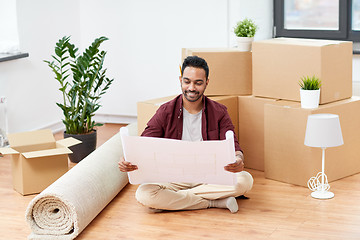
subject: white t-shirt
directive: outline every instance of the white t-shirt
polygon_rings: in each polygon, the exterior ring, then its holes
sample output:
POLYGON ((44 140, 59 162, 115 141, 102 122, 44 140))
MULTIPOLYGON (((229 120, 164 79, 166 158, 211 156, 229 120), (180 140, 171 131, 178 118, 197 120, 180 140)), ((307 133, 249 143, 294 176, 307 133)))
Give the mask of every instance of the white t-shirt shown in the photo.
POLYGON ((192 114, 188 112, 184 107, 183 110, 183 129, 182 140, 191 141, 203 141, 201 130, 202 110, 196 114, 192 114))

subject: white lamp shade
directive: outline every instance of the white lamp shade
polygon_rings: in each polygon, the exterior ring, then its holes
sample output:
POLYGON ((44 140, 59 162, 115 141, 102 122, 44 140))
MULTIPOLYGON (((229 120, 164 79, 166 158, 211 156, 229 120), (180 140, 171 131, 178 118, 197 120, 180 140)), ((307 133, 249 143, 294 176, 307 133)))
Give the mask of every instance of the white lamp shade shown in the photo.
POLYGON ((304 145, 312 147, 319 147, 323 148, 339 146, 343 144, 343 140, 340 123, 338 115, 334 114, 314 114, 308 116, 306 131, 304 145))

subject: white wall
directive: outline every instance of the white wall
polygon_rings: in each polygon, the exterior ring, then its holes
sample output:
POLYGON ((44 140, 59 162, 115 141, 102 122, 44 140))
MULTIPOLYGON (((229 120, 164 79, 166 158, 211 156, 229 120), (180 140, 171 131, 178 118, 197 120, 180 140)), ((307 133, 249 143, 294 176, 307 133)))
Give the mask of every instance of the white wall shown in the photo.
POLYGON ((99 6, 97 0, 82 0, 81 30, 83 42, 87 39, 92 39, 101 33, 109 37, 110 41, 105 45, 108 52, 107 66, 109 71, 109 76, 115 77, 115 82, 108 94, 103 98, 104 106, 98 113, 122 114, 136 116, 136 102, 141 100, 180 93, 178 81, 181 47, 191 46, 195 47, 226 46, 226 4, 217 0, 202 0, 194 1, 190 0, 176 1, 159 0, 153 1, 144 0, 120 1, 106 0, 99 6), (104 12, 103 17, 99 19, 91 17, 98 11, 104 12))
POLYGON ((69 0, 62 0, 60 4, 54 4, 54 1, 42 0, 17 0, 18 22, 20 48, 24 51, 29 53, 30 57, 22 59, 5 62, 0 62, 0 96, 6 96, 8 100, 8 124, 9 132, 17 132, 37 129, 53 125, 61 122, 62 114, 54 103, 60 99, 60 91, 58 91, 58 86, 51 71, 43 61, 45 59, 49 60, 57 40, 64 35, 72 35, 75 41, 79 41, 79 5, 77 1, 69 0))
MULTIPOLYGON (((65 35, 72 35, 72 41, 82 50, 86 47, 97 37, 104 35, 111 39, 102 45, 108 52, 105 62, 109 77, 114 77, 115 81, 103 98, 102 107, 98 112, 99 119, 112 122, 130 122, 136 119, 136 103, 143 100, 181 93, 178 80, 182 47, 232 47, 236 44, 233 29, 236 22, 246 17, 253 18, 260 27, 254 40, 272 38, 273 12, 273 1, 253 0, 229 0, 225 1, 213 0, 186 0, 178 1, 156 0, 151 1, 145 0, 104 0, 100 2, 95 0, 30 0, 17 0, 20 47, 31 55, 27 58, 0 63, 0 96, 8 97, 8 111, 9 133, 50 127, 54 129, 61 127, 62 111, 54 104, 62 98, 53 74, 43 60, 50 58, 57 40, 65 35)), ((360 95, 360 57, 355 55, 353 71, 354 94, 360 95)))
MULTIPOLYGON (((143 100, 181 93, 178 81, 181 47, 232 47, 236 45, 233 30, 236 22, 246 17, 254 19, 259 26, 255 41, 272 37, 273 13, 272 1, 255 0, 251 1, 243 0, 196 0, 169 1, 165 0, 135 0, 131 1, 119 0, 103 0, 100 5, 98 0, 63 0, 59 1, 37 0, 17 0, 19 36, 21 49, 31 55, 27 58, 0 63, 0 96, 6 96, 8 100, 8 114, 9 132, 15 132, 50 127, 54 129, 61 127, 62 112, 55 104, 62 97, 53 74, 43 61, 50 58, 57 40, 66 35, 72 35, 72 40, 80 49, 84 49, 97 37, 104 35, 111 39, 102 45, 108 52, 105 65, 108 69, 108 76, 116 79, 107 94, 103 96, 102 107, 98 112, 101 120, 126 122, 134 121, 136 116, 136 103, 143 100)), ((353 62, 353 95, 360 95, 360 56, 355 54, 353 62)))
POLYGON ((101 102, 103 106, 98 112, 98 116, 109 116, 105 121, 134 121, 136 116, 136 103, 143 100, 181 93, 178 80, 182 47, 225 47, 232 46, 233 34, 232 30, 236 22, 245 17, 253 17, 260 27, 255 39, 271 38, 272 14, 272 1, 253 0, 255 1, 237 0, 220 1, 216 0, 186 0, 178 1, 156 0, 151 1, 143 0, 104 0, 100 2, 95 0, 63 0, 59 1, 37 0, 17 0, 20 48, 30 54, 29 58, 0 63, 0 96, 6 96, 8 100, 8 111, 9 133, 49 127, 55 129, 61 125, 62 112, 55 104, 62 97, 53 74, 43 61, 50 58, 57 40, 65 35, 71 35, 73 42, 82 50, 86 47, 97 37, 104 35, 111 39, 102 45, 108 53, 104 64, 108 69, 108 76, 116 79, 101 102))
POLYGON ((105 45, 108 52, 107 64, 109 75, 115 78, 114 84, 109 92, 103 99, 103 108, 99 110, 99 113, 121 114, 125 115, 136 116, 136 102, 147 99, 171 95, 179 93, 178 78, 182 47, 225 47, 227 38, 226 31, 227 14, 226 9, 226 2, 215 0, 202 0, 194 1, 190 0, 176 1, 159 0, 153 1, 142 0, 120 1, 106 0, 99 6, 97 0, 82 0, 81 29, 82 39, 92 39, 101 33, 109 37, 110 41, 105 45), (99 19, 91 17, 99 10, 104 13, 103 18, 99 19))
POLYGON ((268 39, 272 37, 273 33, 273 1, 255 0, 250 1, 242 0, 230 0, 229 3, 229 46, 232 47, 236 46, 236 37, 233 32, 234 27, 239 20, 242 20, 246 17, 250 18, 254 20, 258 26, 258 30, 254 38, 255 41, 260 40, 268 39))
POLYGON ((175 1, 159 0, 151 1, 143 0, 123 1, 105 0, 99 5, 97 0, 81 0, 81 37, 83 44, 88 44, 88 39, 92 39, 101 34, 107 35, 110 39, 106 46, 108 53, 107 64, 109 75, 115 77, 115 82, 108 94, 103 97, 103 108, 97 113, 114 115, 118 114, 136 116, 136 102, 148 99, 171 95, 180 93, 180 87, 178 82, 179 70, 179 64, 181 64, 181 47, 224 47, 233 46, 229 40, 235 36, 232 31, 236 22, 245 17, 251 17, 259 24, 260 30, 256 37, 258 39, 270 38, 272 34, 272 1, 258 0, 254 1, 236 0, 223 1, 213 0, 191 0, 175 1), (105 13, 100 18, 92 17, 98 15, 98 11, 105 13))

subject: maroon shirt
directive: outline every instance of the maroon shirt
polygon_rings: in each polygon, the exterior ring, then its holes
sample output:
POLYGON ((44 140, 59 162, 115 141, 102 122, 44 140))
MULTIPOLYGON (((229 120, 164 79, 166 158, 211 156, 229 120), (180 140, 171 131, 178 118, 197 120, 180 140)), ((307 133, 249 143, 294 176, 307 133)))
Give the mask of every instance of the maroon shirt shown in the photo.
MULTIPOLYGON (((172 100, 160 106, 156 113, 147 124, 147 126, 141 136, 176 139, 180 140, 182 139, 183 123, 183 105, 182 94, 172 100)), ((209 140, 225 140, 225 135, 228 130, 234 131, 234 127, 225 106, 204 96, 202 116, 202 136, 204 141, 209 140)), ((242 151, 235 134, 234 135, 234 143, 236 151, 242 151)))

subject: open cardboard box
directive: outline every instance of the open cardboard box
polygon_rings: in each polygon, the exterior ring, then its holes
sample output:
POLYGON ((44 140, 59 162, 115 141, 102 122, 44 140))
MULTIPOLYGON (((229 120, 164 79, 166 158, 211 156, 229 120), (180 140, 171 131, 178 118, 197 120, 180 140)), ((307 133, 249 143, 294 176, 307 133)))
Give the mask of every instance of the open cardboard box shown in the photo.
POLYGON ((68 171, 68 154, 73 152, 68 147, 81 143, 79 140, 72 138, 68 138, 56 141, 50 129, 36 131, 17 133, 7 135, 11 146, 8 148, 0 148, 0 154, 5 155, 12 154, 12 168, 13 186, 16 191, 24 195, 39 193, 68 171))

